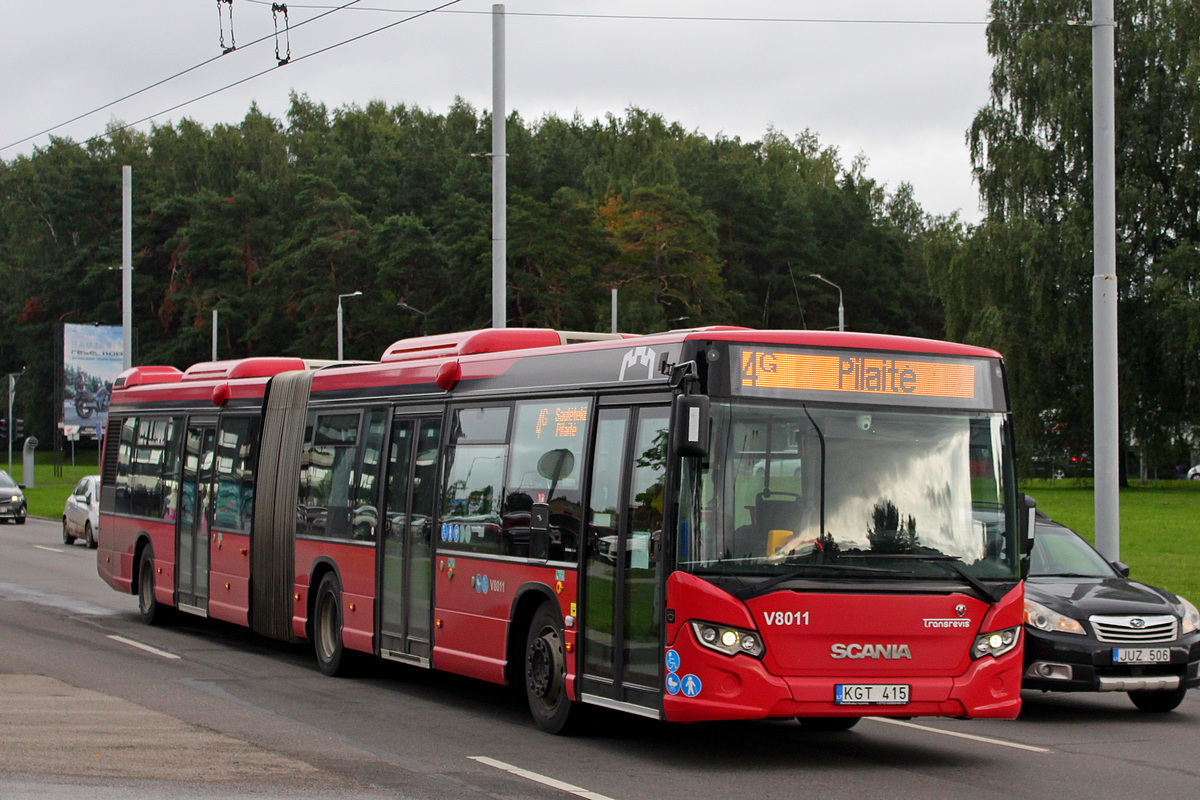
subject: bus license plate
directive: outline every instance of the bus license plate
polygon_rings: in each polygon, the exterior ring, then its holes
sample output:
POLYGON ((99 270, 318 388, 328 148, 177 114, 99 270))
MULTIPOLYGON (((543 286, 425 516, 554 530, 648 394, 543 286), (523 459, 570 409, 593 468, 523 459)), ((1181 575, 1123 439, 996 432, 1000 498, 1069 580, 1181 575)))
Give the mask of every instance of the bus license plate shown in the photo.
POLYGON ((835 688, 835 703, 847 705, 903 705, 909 702, 909 685, 881 684, 837 684, 835 688))
POLYGON ((1171 657, 1170 648, 1113 648, 1113 664, 1148 664, 1169 662, 1171 657))

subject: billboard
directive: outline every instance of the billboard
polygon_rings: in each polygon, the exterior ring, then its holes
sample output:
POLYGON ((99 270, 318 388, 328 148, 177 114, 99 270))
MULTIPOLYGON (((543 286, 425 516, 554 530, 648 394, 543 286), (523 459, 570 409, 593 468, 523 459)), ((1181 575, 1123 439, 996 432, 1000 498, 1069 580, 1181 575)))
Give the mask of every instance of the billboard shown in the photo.
POLYGON ((113 383, 123 370, 123 332, 121 326, 108 326, 63 324, 63 373, 62 424, 66 430, 76 427, 81 433, 101 438, 106 424, 113 383))

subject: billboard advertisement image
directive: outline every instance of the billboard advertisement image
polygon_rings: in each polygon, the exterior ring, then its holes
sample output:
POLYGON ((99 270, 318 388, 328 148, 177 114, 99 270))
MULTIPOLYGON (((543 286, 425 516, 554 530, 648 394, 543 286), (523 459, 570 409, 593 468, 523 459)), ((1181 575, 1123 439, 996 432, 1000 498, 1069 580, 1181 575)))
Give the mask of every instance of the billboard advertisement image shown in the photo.
POLYGON ((121 326, 106 326, 63 324, 63 376, 62 423, 66 431, 74 428, 84 435, 102 436, 107 417, 113 383, 123 369, 123 334, 121 326))

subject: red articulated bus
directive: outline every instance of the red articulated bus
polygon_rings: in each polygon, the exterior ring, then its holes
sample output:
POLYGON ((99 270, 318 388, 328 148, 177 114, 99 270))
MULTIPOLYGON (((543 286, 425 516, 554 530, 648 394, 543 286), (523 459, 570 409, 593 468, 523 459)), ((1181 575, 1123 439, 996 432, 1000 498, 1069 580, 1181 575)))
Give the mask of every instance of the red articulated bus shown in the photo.
POLYGON ((812 729, 845 730, 863 715, 1015 718, 1020 707, 1022 575, 1028 540, 1013 470, 1011 422, 1002 359, 994 351, 948 343, 880 335, 712 327, 638 337, 564 333, 543 329, 485 330, 399 341, 376 363, 337 363, 267 358, 127 370, 115 383, 103 453, 98 572, 114 589, 137 594, 145 621, 157 623, 177 611, 238 623, 277 640, 312 641, 321 671, 338 675, 358 653, 524 687, 537 726, 558 733, 578 706, 591 704, 670 721, 795 717, 812 729))

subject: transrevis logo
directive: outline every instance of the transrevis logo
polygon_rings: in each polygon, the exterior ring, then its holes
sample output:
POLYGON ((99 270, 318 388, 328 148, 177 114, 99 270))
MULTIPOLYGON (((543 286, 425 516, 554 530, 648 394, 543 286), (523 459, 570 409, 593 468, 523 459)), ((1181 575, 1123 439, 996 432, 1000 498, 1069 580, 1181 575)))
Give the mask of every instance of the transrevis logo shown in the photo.
POLYGON ((647 346, 640 346, 629 351, 624 355, 618 380, 622 381, 629 380, 650 380, 654 379, 655 354, 654 350, 647 346), (640 365, 646 367, 646 373, 644 378, 636 369, 630 374, 631 368, 635 368, 640 365))

